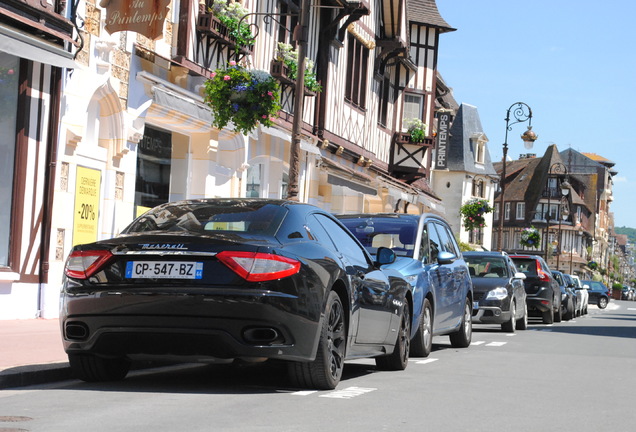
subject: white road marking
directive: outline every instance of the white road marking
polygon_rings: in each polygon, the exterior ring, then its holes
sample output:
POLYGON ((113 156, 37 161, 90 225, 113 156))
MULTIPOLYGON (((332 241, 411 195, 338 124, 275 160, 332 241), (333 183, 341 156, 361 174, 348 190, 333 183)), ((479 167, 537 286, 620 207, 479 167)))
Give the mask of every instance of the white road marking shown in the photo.
POLYGON ((627 310, 636 311, 636 308, 627 308, 627 310))
POLYGON ((434 362, 438 360, 439 359, 434 358, 430 358, 430 359, 416 361, 416 364, 426 364, 434 362))
POLYGON ((307 396, 317 392, 318 391, 297 391, 290 394, 297 396, 307 396))
POLYGON ((507 334, 506 335, 506 336, 511 337, 518 335, 515 333, 509 333, 507 334))
POLYGON ((363 394, 377 390, 376 388, 349 387, 349 388, 338 390, 319 396, 320 397, 335 398, 346 399, 350 399, 357 396, 363 395, 363 394))
POLYGON ((484 341, 475 341, 470 344, 476 346, 479 345, 483 344, 486 342, 484 341))
POLYGON ((485 345, 486 346, 497 347, 502 346, 508 343, 506 342, 492 342, 485 345))

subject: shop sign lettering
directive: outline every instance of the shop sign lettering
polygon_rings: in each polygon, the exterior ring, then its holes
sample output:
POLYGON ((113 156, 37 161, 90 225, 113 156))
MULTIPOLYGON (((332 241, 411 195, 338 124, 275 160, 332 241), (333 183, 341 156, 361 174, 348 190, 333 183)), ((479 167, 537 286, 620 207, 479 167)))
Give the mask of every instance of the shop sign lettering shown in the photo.
POLYGON ((153 40, 158 39, 163 35, 163 24, 168 12, 168 5, 171 0, 102 0, 99 6, 106 7, 107 15, 105 22, 105 29, 110 34, 122 31, 133 31, 141 34, 153 40))

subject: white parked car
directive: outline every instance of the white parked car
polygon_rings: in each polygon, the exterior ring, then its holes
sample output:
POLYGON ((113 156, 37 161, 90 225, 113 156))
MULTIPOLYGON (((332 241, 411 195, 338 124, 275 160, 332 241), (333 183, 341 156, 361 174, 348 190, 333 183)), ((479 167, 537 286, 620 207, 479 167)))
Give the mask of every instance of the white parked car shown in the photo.
POLYGON ((575 285, 574 287, 576 291, 578 300, 577 303, 577 310, 575 315, 578 316, 584 315, 588 313, 588 305, 589 295, 588 290, 581 282, 580 278, 574 275, 570 275, 575 285))

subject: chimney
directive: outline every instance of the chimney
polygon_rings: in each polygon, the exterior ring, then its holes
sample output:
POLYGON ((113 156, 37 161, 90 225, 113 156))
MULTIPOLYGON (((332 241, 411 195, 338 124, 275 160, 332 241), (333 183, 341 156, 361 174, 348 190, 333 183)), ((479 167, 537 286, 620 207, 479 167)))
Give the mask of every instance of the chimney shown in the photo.
POLYGON ((534 153, 528 153, 526 154, 520 154, 519 159, 532 159, 536 158, 536 154, 534 153))

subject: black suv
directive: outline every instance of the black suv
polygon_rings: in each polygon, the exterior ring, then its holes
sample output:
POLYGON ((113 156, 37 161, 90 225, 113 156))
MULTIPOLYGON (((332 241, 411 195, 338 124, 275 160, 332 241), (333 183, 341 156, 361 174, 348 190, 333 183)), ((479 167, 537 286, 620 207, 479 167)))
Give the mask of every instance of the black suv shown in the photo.
POLYGON ((524 282, 524 286, 527 294, 526 298, 529 315, 542 317, 543 323, 548 324, 555 322, 560 322, 562 318, 561 311, 561 306, 562 300, 560 286, 553 276, 550 269, 544 260, 540 256, 532 255, 510 255, 518 270, 526 275, 524 282))
POLYGON ((608 288, 601 282, 589 280, 582 280, 581 282, 583 286, 588 288, 589 297, 588 300, 588 304, 596 304, 601 309, 606 308, 609 302, 610 297, 610 293, 608 288))

